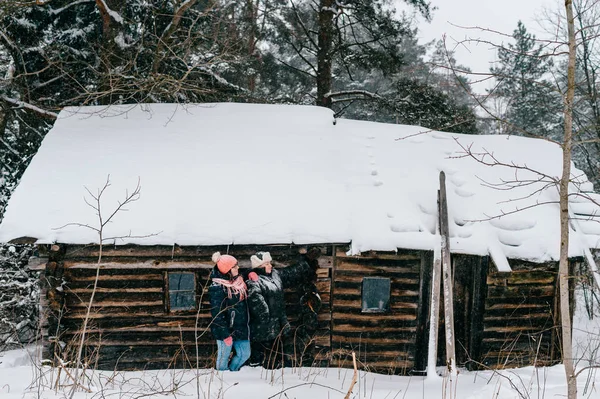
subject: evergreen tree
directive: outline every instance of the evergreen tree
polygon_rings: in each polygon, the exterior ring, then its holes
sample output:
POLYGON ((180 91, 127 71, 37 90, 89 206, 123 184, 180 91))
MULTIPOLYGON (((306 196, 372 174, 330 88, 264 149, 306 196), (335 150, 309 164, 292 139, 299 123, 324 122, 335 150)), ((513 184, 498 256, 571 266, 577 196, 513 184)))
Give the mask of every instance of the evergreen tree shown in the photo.
MULTIPOLYGON (((600 27, 597 22, 600 17, 600 11, 593 0, 575 0, 573 4, 575 11, 578 44, 577 48, 576 77, 575 100, 573 112, 574 136, 573 158, 577 166, 585 172, 589 180, 593 182, 596 189, 600 186, 600 97, 599 93, 600 61, 600 27)), ((561 86, 566 86, 566 77, 562 72, 561 77, 561 86)), ((565 71, 566 67, 562 65, 559 70, 565 71)))
MULTIPOLYGON (((291 1, 275 0, 248 0, 238 11, 240 28, 245 29, 250 43, 248 50, 257 61, 257 73, 250 89, 257 91, 257 97, 281 99, 281 83, 287 91, 283 99, 293 98, 302 103, 310 102, 331 108, 335 102, 347 97, 347 88, 342 86, 343 81, 353 81, 355 75, 363 71, 380 71, 385 75, 391 75, 406 62, 401 47, 404 40, 414 35, 409 17, 395 14, 395 9, 389 0, 366 1, 300 0, 291 1)), ((405 0, 410 4, 414 5, 426 18, 430 17, 429 4, 422 0, 405 0)))
POLYGON ((0 244, 0 284, 2 288, 0 292, 0 351, 17 348, 23 344, 34 341, 37 336, 38 326, 37 322, 39 302, 39 273, 26 270, 27 263, 34 250, 31 245, 0 244))
POLYGON ((505 47, 500 48, 498 52, 498 66, 490 68, 498 83, 493 94, 505 100, 505 133, 512 134, 543 136, 549 136, 555 128, 559 121, 557 117, 561 111, 561 100, 546 77, 552 66, 552 60, 543 56, 543 49, 541 45, 537 46, 535 36, 529 33, 520 20, 517 27, 513 33, 514 42, 505 47))

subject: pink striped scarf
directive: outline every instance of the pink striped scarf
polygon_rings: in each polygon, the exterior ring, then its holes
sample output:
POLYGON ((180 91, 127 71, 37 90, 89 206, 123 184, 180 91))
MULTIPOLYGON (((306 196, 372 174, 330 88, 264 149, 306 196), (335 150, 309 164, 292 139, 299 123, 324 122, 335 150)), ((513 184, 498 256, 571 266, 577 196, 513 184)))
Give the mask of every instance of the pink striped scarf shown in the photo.
POLYGON ((233 280, 229 280, 217 278, 213 278, 213 282, 220 284, 227 288, 228 298, 232 298, 233 293, 234 294, 239 296, 240 300, 243 300, 247 298, 247 287, 241 275, 237 275, 233 280))

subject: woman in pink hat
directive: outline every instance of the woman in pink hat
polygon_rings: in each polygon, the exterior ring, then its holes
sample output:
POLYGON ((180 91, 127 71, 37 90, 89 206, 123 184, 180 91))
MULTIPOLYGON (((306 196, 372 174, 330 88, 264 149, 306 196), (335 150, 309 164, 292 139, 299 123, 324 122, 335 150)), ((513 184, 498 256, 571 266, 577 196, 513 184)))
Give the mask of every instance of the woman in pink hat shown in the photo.
POLYGON ((216 370, 223 370, 238 371, 250 356, 249 323, 249 316, 247 302, 247 288, 243 278, 239 273, 239 266, 235 257, 228 255, 222 255, 217 252, 212 255, 212 260, 216 264, 211 274, 212 283, 208 290, 210 299, 212 320, 210 325, 212 334, 217 341, 218 351, 216 365, 216 370), (229 361, 232 349, 236 352, 233 358, 229 361))

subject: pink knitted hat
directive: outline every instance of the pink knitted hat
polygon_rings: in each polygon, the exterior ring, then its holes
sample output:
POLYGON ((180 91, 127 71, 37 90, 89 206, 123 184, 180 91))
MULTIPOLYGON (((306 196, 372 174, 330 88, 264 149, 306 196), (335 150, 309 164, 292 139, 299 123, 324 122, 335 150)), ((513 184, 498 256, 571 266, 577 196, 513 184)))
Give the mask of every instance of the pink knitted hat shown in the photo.
POLYGON ((230 255, 221 255, 220 252, 215 252, 212 256, 213 262, 217 264, 218 270, 223 274, 227 274, 237 263, 237 259, 230 255))

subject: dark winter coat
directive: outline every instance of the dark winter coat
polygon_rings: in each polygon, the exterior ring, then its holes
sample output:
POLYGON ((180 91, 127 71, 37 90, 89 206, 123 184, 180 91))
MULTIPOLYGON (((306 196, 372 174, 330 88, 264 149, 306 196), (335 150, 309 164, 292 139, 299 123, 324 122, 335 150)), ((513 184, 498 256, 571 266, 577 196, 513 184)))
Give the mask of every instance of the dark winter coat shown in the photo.
POLYGON ((250 315, 251 340, 257 342, 266 342, 274 340, 279 334, 286 335, 291 330, 287 318, 285 309, 284 288, 307 284, 312 280, 314 274, 308 263, 302 261, 294 265, 277 270, 273 268, 271 274, 267 274, 264 268, 256 268, 252 270, 259 276, 258 281, 247 280, 248 292, 248 303, 250 315))
MULTIPOLYGON (((240 299, 239 295, 233 294, 231 298, 228 298, 227 288, 218 283, 213 282, 208 290, 210 301, 212 320, 210 327, 213 337, 218 340, 223 340, 231 335, 234 340, 249 340, 250 333, 248 305, 246 299, 240 299)), ((215 278, 223 279, 227 280, 229 276, 221 274, 215 266, 211 274, 211 280, 215 278)))

